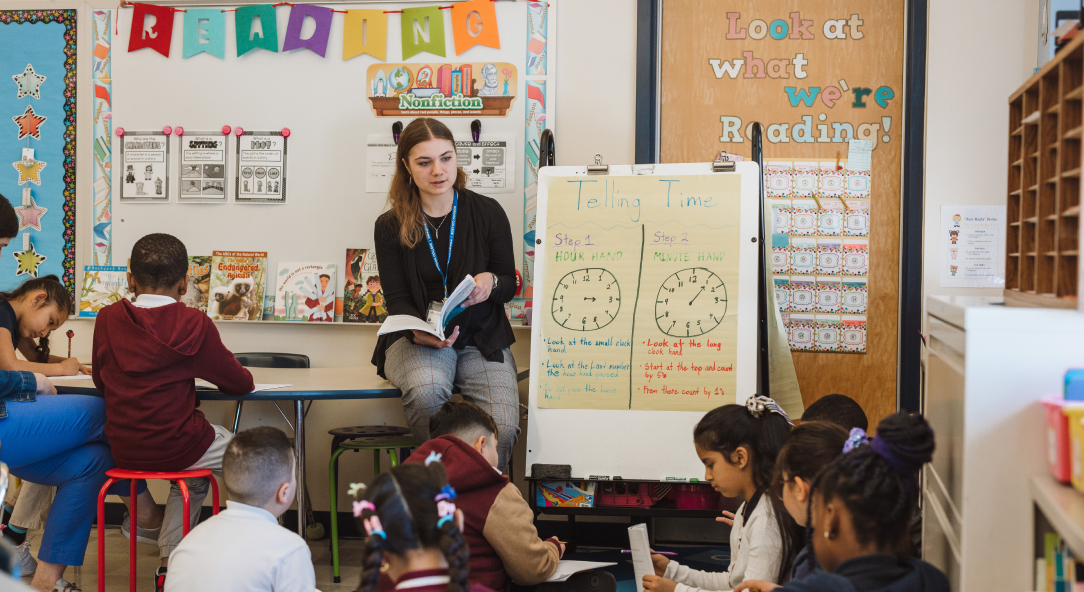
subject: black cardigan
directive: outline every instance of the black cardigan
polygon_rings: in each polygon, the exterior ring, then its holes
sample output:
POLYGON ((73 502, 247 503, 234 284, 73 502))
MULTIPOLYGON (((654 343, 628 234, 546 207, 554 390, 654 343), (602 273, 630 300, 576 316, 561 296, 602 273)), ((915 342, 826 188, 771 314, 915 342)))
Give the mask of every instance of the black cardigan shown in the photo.
MULTIPOLYGON (((490 272, 499 278, 499 288, 493 291, 488 300, 470 307, 460 315, 469 315, 473 322, 479 320, 480 330, 474 335, 473 343, 489 361, 503 361, 502 350, 514 343, 515 338, 503 306, 513 298, 516 290, 515 261, 510 224, 502 207, 496 200, 465 189, 459 192, 456 233, 448 276, 450 288, 460 282, 464 276, 490 272)), ((374 239, 382 287, 389 315, 411 315, 425 320, 428 304, 425 286, 417 261, 415 249, 428 250, 427 241, 420 241, 412 249, 402 245, 399 239, 399 220, 391 211, 381 214, 375 224, 374 239)), ((384 367, 387 349, 398 339, 411 336, 410 331, 384 335, 379 337, 372 359, 379 375, 386 378, 384 367)), ((453 347, 460 349, 465 346, 466 336, 461 334, 453 347)))

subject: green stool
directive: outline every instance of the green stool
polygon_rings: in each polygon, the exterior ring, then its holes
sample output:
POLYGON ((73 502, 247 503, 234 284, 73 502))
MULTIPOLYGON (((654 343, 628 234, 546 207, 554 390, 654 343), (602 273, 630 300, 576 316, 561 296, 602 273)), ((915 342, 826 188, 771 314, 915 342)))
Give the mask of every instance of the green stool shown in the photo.
POLYGON ((329 480, 331 523, 331 540, 333 564, 333 579, 335 583, 340 583, 340 567, 338 543, 337 512, 337 460, 342 453, 349 450, 372 450, 374 459, 374 480, 380 473, 380 453, 383 449, 388 451, 391 467, 396 467, 399 463, 398 450, 416 448, 422 444, 412 436, 382 436, 358 438, 339 443, 337 448, 332 455, 329 464, 329 480))

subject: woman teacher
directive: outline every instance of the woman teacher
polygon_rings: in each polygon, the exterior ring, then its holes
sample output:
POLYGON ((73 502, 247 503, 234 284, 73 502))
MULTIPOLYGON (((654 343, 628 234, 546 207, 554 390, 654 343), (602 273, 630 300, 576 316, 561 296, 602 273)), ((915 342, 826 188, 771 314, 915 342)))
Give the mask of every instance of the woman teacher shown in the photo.
POLYGON ((400 389, 407 421, 414 435, 422 441, 429 440, 428 421, 452 395, 453 386, 458 386, 464 399, 480 406, 498 423, 498 469, 504 472, 519 432, 519 401, 515 362, 509 347, 515 340, 503 306, 512 299, 516 290, 513 243, 509 221, 500 203, 465 188, 466 174, 456 166, 456 151, 452 132, 438 120, 423 117, 410 123, 401 135, 397 151, 396 170, 388 196, 389 210, 376 220, 374 236, 383 290, 389 315, 409 315, 426 320, 429 310, 438 308, 467 274, 478 284, 445 331, 445 341, 422 331, 406 331, 380 336, 372 361, 380 373, 400 389))

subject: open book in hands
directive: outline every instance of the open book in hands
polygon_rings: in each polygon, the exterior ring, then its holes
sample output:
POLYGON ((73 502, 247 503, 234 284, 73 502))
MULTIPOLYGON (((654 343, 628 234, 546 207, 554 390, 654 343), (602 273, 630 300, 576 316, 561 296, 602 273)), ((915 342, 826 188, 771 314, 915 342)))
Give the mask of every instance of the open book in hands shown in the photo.
POLYGON ((437 318, 428 321, 409 315, 389 315, 378 331, 378 335, 407 330, 417 330, 433 335, 443 342, 446 338, 444 330, 450 320, 464 310, 460 305, 468 299, 475 288, 476 284, 472 276, 467 275, 449 296, 443 305, 437 318))

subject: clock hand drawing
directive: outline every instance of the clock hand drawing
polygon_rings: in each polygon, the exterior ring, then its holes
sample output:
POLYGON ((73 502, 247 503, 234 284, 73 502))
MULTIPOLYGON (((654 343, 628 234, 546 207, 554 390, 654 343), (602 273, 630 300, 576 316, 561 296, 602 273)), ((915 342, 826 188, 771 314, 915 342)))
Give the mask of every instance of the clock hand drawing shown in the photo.
POLYGON ((689 268, 677 272, 668 277, 661 285, 656 300, 655 314, 657 327, 664 333, 673 337, 696 337, 710 332, 720 324, 725 316, 727 308, 726 288, 722 280, 716 274, 705 268, 689 268))
POLYGON ((610 271, 600 268, 588 268, 571 272, 562 277, 555 289, 551 307, 551 315, 558 324, 569 329, 583 331, 591 331, 603 328, 615 319, 620 309, 621 303, 620 287, 615 277, 610 271))

